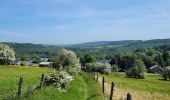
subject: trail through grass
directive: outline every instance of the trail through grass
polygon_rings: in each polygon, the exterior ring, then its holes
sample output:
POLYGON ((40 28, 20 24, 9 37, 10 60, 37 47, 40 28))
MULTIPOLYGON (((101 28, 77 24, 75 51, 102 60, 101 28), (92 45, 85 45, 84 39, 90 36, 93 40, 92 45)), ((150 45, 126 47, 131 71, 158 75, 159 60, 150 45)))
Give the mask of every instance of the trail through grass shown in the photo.
POLYGON ((114 100, 119 100, 121 98, 125 99, 127 94, 127 93, 131 93, 133 98, 133 100, 169 100, 170 98, 170 82, 166 81, 159 80, 162 78, 158 75, 150 74, 146 74, 146 75, 145 79, 140 79, 126 78, 124 74, 125 73, 113 73, 109 75, 100 75, 99 81, 101 84, 101 80, 102 76, 104 76, 106 80, 106 90, 107 94, 110 94, 110 90, 111 82, 114 81, 115 85, 114 96, 114 100))

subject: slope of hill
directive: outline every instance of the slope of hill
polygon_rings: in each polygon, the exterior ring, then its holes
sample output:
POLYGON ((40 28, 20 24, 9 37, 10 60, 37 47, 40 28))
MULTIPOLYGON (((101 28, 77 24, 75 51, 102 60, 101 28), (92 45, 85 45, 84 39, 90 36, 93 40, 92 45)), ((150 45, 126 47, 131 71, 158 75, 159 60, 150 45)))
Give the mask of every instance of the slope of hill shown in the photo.
POLYGON ((78 44, 72 45, 69 46, 75 47, 79 47, 80 48, 85 47, 89 47, 102 46, 113 45, 111 46, 116 45, 128 45, 128 44, 141 42, 141 40, 124 40, 120 41, 102 41, 90 42, 78 44))
POLYGON ((116 53, 129 52, 136 50, 138 48, 150 48, 162 45, 169 44, 170 46, 170 39, 156 39, 152 40, 148 40, 146 41, 138 40, 132 40, 114 41, 105 41, 89 42, 80 44, 70 45, 62 45, 58 46, 50 45, 37 44, 25 43, 11 43, 3 42, 3 43, 8 45, 12 47, 15 50, 17 57, 20 57, 24 55, 27 55, 31 57, 34 56, 45 57, 49 57, 55 54, 59 49, 64 48, 72 50, 78 53, 79 55, 90 54, 98 58, 102 58, 107 56, 108 55, 112 55, 116 53))

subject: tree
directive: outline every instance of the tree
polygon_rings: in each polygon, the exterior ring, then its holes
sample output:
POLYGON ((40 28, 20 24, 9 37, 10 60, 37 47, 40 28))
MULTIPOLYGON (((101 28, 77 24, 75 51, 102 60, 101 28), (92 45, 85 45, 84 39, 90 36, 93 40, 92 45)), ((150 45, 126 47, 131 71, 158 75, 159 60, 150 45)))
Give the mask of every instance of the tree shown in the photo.
POLYGON ((164 67, 165 67, 165 64, 163 58, 161 54, 159 54, 159 55, 155 57, 155 60, 158 62, 159 66, 164 67))
POLYGON ((112 72, 119 72, 120 69, 119 68, 117 65, 113 65, 111 66, 112 68, 112 72))
POLYGON ((167 66, 164 70, 163 68, 162 74, 161 72, 163 78, 166 80, 170 80, 170 66, 168 68, 167 66))
POLYGON ((164 51, 162 56, 165 63, 165 66, 168 66, 169 63, 168 60, 170 57, 169 52, 168 51, 164 51))
POLYGON ((21 61, 27 61, 28 60, 28 56, 22 56, 21 59, 21 61))
POLYGON ((95 60, 94 56, 90 55, 85 55, 84 58, 81 59, 82 66, 83 66, 87 63, 92 63, 96 62, 96 58, 95 60))
POLYGON ((126 74, 128 77, 139 78, 144 78, 144 73, 146 69, 145 70, 145 66, 143 62, 144 61, 139 60, 141 59, 136 59, 138 60, 135 60, 133 67, 129 68, 126 72, 126 74))
POLYGON ((0 44, 0 64, 9 64, 13 61, 15 61, 15 53, 13 49, 8 46, 4 44, 0 44))
POLYGON ((79 59, 76 54, 72 51, 71 50, 61 49, 61 51, 60 49, 58 53, 53 59, 55 69, 56 68, 62 70, 67 70, 68 73, 72 75, 76 75, 80 70, 81 68, 80 64, 79 59))

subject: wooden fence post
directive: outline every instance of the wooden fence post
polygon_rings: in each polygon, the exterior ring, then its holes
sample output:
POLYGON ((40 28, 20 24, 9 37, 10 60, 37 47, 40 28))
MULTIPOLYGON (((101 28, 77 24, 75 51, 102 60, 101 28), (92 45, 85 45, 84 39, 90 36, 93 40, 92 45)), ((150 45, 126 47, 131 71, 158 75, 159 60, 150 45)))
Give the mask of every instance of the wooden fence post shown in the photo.
POLYGON ((40 87, 42 90, 44 83, 44 75, 43 73, 41 77, 40 87))
POLYGON ((112 100, 113 96, 114 86, 114 82, 112 82, 110 95, 110 100, 112 100))
POLYGON ((103 76, 102 81, 102 93, 104 93, 104 83, 105 81, 103 76))
POLYGON ((128 93, 127 96, 127 100, 132 100, 132 97, 130 93, 128 93))
POLYGON ((95 81, 95 73, 93 73, 93 78, 95 81))
POLYGON ((23 81, 23 77, 20 77, 18 84, 18 91, 17 95, 18 97, 21 96, 22 88, 23 81))
POLYGON ((98 74, 97 72, 96 81, 97 83, 98 81, 98 74))

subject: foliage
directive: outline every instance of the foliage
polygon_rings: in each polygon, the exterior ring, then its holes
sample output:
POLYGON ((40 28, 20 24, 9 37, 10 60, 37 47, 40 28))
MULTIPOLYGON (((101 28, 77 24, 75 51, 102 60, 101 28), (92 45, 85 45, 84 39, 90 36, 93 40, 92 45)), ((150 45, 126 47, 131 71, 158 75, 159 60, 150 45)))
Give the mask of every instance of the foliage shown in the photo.
POLYGON ((120 70, 120 68, 116 65, 115 64, 111 66, 112 68, 112 72, 119 72, 120 70))
POLYGON ((14 61, 15 61, 15 53, 12 48, 11 48, 8 46, 4 44, 0 44, 0 64, 9 64, 14 61))
POLYGON ((86 64, 83 68, 84 71, 89 72, 99 72, 103 74, 109 74, 111 71, 111 65, 107 63, 101 63, 97 62, 99 63, 86 63, 86 64))
POLYGON ((61 70, 66 70, 70 73, 69 74, 73 75, 77 75, 78 73, 79 71, 80 73, 81 67, 79 61, 79 59, 76 54, 72 51, 71 50, 61 49, 63 50, 59 50, 58 54, 55 56, 54 56, 52 61, 54 62, 54 67, 61 70))
POLYGON ((95 60, 94 56, 90 55, 86 55, 82 58, 81 59, 81 63, 83 67, 86 63, 95 63, 96 62, 96 58, 95 60))
POLYGON ((144 78, 144 73, 146 69, 145 70, 145 66, 143 62, 139 59, 137 60, 136 60, 133 66, 134 67, 129 68, 126 72, 126 74, 128 77, 139 78, 144 78))
POLYGON ((77 58, 77 56, 73 51, 64 49, 60 49, 62 50, 59 50, 58 54, 55 56, 53 60, 56 65, 55 67, 59 67, 59 70, 61 66, 62 68, 60 69, 64 69, 68 67, 74 67, 72 66, 79 67, 80 67, 79 58, 77 58))
POLYGON ((163 78, 166 80, 170 80, 170 66, 168 68, 167 66, 164 70, 163 68, 162 74, 161 72, 163 78))
POLYGON ((60 90, 65 92, 66 91, 68 90, 70 82, 73 80, 73 77, 66 72, 62 71, 55 73, 49 75, 45 77, 44 82, 45 85, 52 85, 56 87, 60 90))

